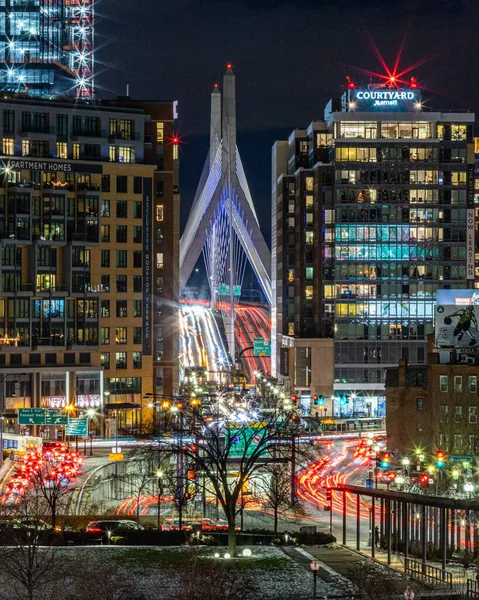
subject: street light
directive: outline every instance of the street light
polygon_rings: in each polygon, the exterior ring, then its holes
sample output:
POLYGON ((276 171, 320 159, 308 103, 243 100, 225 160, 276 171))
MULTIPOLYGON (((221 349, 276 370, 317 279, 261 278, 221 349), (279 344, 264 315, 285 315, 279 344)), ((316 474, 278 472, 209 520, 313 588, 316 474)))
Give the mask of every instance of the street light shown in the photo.
POLYGON ((319 561, 314 560, 310 563, 310 567, 313 573, 313 600, 316 600, 317 596, 317 577, 320 566, 318 562, 319 561))

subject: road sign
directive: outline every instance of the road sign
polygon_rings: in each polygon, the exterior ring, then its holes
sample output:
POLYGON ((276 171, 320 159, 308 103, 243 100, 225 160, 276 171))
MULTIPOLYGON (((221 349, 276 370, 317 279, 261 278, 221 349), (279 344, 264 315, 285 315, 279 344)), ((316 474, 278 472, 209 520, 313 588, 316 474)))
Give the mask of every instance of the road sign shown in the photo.
POLYGON ((449 457, 449 461, 453 463, 459 463, 468 462, 472 461, 472 456, 464 455, 450 455, 449 457))
POLYGON ((254 356, 271 356, 271 341, 263 338, 254 338, 254 345, 253 352, 254 356))
POLYGON ((113 462, 119 462, 124 460, 124 454, 122 453, 110 453, 109 456, 109 460, 113 462))
MULTIPOLYGON (((228 454, 229 458, 238 457, 250 456, 258 449, 258 445, 264 444, 264 425, 258 423, 252 426, 239 427, 233 426, 229 429, 228 433, 229 435, 228 440, 232 439, 228 454)), ((266 448, 264 448, 264 452, 266 452, 266 448)))
MULTIPOLYGON (((226 284, 222 283, 220 283, 218 289, 218 293, 219 295, 228 296, 230 295, 230 286, 226 284)), ((241 286, 239 285, 234 285, 233 288, 233 292, 234 296, 241 296, 241 286)))
POLYGON ((65 433, 68 436, 86 436, 88 433, 88 418, 70 418, 66 426, 65 433))
POLYGON ((60 410, 54 409, 45 409, 45 425, 67 425, 68 421, 68 415, 64 412, 60 410))
POLYGON ((19 425, 45 425, 45 409, 41 408, 18 408, 18 421, 19 425))

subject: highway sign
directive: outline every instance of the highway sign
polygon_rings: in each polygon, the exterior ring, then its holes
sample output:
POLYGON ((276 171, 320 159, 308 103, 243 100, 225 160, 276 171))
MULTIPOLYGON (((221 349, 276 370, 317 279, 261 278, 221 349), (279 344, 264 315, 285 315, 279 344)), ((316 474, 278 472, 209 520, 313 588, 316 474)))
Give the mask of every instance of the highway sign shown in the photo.
MULTIPOLYGON (((230 286, 226 284, 222 283, 220 283, 218 289, 218 294, 221 295, 226 296, 230 295, 230 286)), ((241 286, 239 285, 235 285, 234 284, 233 289, 234 296, 241 296, 241 286)))
MULTIPOLYGON (((228 431, 228 439, 231 443, 228 454, 228 458, 235 458, 247 456, 251 456, 258 449, 258 445, 264 444, 264 424, 257 423, 252 426, 238 427, 232 425, 228 431)), ((264 452, 266 452, 266 448, 264 448, 264 452)))
POLYGON ((466 455, 450 455, 449 457, 449 461, 453 463, 459 463, 468 462, 472 461, 472 456, 466 455))
POLYGON ((88 433, 88 418, 70 418, 66 426, 65 431, 66 436, 86 436, 88 433))
POLYGON ((45 424, 45 410, 42 408, 18 408, 18 421, 19 425, 41 425, 45 424))
POLYGON ((271 341, 263 338, 254 338, 254 345, 253 352, 254 356, 271 356, 271 341))
POLYGON ((68 421, 68 415, 61 410, 53 409, 45 409, 45 425, 67 425, 68 421))

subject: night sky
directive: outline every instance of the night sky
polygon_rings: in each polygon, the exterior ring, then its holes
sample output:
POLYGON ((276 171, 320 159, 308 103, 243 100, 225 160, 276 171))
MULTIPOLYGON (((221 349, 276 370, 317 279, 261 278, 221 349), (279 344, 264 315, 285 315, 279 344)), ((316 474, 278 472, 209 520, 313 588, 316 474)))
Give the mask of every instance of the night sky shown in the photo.
POLYGON ((269 240, 270 178, 271 145, 277 139, 285 139, 293 128, 306 126, 315 118, 322 118, 324 103, 340 94, 345 76, 349 74, 359 83, 368 84, 369 77, 353 67, 385 73, 371 42, 377 45, 386 63, 392 68, 398 51, 405 39, 399 70, 424 62, 408 74, 416 77, 431 105, 440 108, 467 108, 479 114, 479 0, 101 0, 97 0, 96 45, 97 88, 101 98, 125 93, 126 82, 130 82, 132 96, 139 99, 179 100, 178 132, 181 137, 181 181, 182 227, 186 220, 207 151, 209 124, 209 100, 213 83, 220 83, 226 61, 233 62, 237 83, 238 144, 265 236, 269 240))

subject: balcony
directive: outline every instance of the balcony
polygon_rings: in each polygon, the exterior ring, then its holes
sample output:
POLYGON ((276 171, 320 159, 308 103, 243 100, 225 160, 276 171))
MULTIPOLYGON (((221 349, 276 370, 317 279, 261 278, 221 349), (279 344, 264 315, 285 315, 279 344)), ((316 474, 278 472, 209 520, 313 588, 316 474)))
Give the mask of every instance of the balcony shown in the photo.
MULTIPOLYGON (((89 192, 100 192, 102 187, 98 184, 77 183, 77 191, 80 192, 86 191, 89 192)), ((101 157, 97 157, 94 159, 88 159, 91 160, 101 160, 101 157)))
POLYGON ((74 128, 72 131, 72 140, 76 141, 80 138, 106 139, 107 135, 106 130, 91 130, 84 128, 74 128))
POLYGON ((67 285, 63 284, 42 284, 36 286, 36 292, 39 294, 59 294, 66 295, 68 291, 67 285))
POLYGON ((100 244, 99 236, 99 232, 95 233, 74 233, 69 237, 72 242, 88 243, 93 244, 100 244))
POLYGON ((25 137, 30 134, 55 135, 55 128, 49 125, 35 124, 33 123, 29 124, 23 123, 21 129, 21 137, 25 137))
POLYGON ((13 282, 6 282, 3 286, 2 293, 5 294, 29 295, 33 295, 33 284, 25 284, 13 282))
POLYGON ((108 138, 109 142, 120 141, 137 142, 141 141, 141 137, 139 132, 133 132, 118 131, 114 132, 110 132, 108 138))

